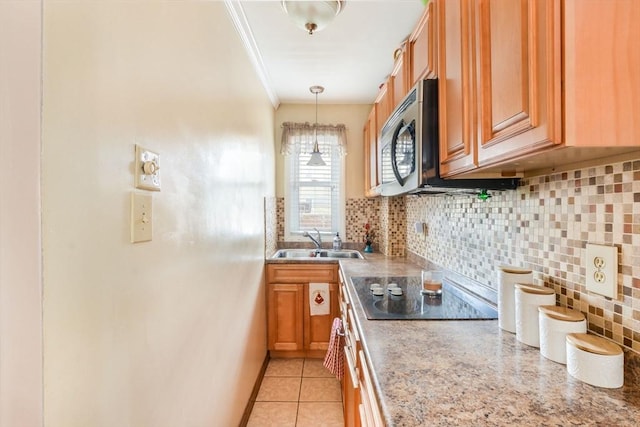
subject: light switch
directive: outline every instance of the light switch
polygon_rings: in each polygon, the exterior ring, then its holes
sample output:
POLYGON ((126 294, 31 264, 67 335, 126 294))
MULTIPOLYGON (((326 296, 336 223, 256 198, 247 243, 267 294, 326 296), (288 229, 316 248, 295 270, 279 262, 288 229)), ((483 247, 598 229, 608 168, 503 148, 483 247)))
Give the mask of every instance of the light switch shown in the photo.
POLYGON ((144 194, 132 192, 131 197, 131 243, 143 242, 152 240, 152 221, 153 217, 152 212, 152 196, 149 194, 144 194))
POLYGON ((135 145, 135 187, 141 189, 156 191, 160 191, 160 169, 159 154, 146 149, 138 145, 135 145))

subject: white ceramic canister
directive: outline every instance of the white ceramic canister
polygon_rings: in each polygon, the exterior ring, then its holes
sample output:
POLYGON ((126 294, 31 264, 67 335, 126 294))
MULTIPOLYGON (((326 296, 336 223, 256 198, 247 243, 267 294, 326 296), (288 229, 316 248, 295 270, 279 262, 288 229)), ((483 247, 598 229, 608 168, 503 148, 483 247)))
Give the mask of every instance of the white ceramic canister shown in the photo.
POLYGON ((586 333, 586 320, 584 314, 579 311, 564 307, 546 305, 538 306, 539 316, 540 352, 544 357, 561 364, 566 364, 566 335, 569 333, 586 333))
POLYGON ((539 347, 540 338, 539 335, 539 320, 538 307, 542 305, 555 305, 555 292, 551 289, 546 287, 526 284, 515 284, 515 306, 516 328, 516 339, 525 344, 535 347, 539 347))
POLYGON ((596 387, 611 388, 621 388, 624 383, 624 354, 620 346, 604 338, 589 334, 571 333, 566 335, 567 369, 568 373, 575 378, 596 387))
POLYGON ((499 266, 498 277, 498 324, 501 329, 512 333, 516 333, 515 324, 515 284, 519 283, 528 284, 532 283, 533 279, 533 275, 531 270, 521 268, 507 265, 499 266))

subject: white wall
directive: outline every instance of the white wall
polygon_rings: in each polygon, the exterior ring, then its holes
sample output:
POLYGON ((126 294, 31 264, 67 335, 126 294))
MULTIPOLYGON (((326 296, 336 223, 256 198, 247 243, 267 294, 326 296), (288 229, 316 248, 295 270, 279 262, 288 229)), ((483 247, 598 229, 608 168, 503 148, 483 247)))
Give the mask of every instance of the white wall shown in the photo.
POLYGON ((2 0, 0 4, 0 427, 34 427, 42 425, 42 274, 40 228, 40 186, 41 24, 41 0, 2 0))
MULTIPOLYGON (((363 128, 372 107, 371 105, 361 104, 348 105, 344 104, 318 104, 318 122, 324 124, 336 124, 341 123, 346 125, 347 131, 346 180, 346 199, 364 197, 363 140, 363 128)), ((275 120, 276 128, 276 168, 277 172, 276 181, 276 195, 284 198, 284 158, 280 153, 280 144, 282 133, 282 122, 308 122, 313 123, 315 119, 315 104, 281 104, 276 112, 275 120)))
POLYGON ((222 2, 182 1, 114 1, 46 0, 44 9, 43 206, 44 288, 44 379, 45 423, 47 427, 102 426, 237 426, 266 353, 266 323, 263 278, 264 222, 263 198, 274 195, 274 111, 252 68, 222 2), (129 200, 133 187, 133 151, 136 143, 160 153, 162 192, 153 193, 154 234, 152 243, 129 244, 129 200))

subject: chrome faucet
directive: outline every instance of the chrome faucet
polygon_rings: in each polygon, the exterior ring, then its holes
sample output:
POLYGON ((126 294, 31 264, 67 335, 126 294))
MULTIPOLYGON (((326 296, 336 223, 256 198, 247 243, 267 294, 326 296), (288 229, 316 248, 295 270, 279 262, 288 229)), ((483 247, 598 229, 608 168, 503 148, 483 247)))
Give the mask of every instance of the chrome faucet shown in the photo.
POLYGON ((321 234, 317 228, 314 228, 317 234, 317 239, 315 238, 310 234, 306 231, 303 232, 303 236, 306 237, 310 238, 315 245, 316 247, 316 252, 320 251, 322 248, 321 234))

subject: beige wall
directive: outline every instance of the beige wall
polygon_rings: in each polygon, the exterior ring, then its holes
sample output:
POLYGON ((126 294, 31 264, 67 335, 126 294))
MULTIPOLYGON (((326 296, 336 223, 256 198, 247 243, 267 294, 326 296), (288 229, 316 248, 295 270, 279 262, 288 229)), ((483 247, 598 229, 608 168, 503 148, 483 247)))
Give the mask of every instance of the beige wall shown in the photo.
MULTIPOLYGON (((346 199, 364 197, 363 140, 363 128, 372 106, 364 104, 348 105, 331 104, 327 105, 318 104, 318 122, 324 124, 333 124, 344 123, 347 128, 347 145, 348 154, 346 158, 346 199)), ((284 198, 284 158, 280 153, 280 144, 282 133, 282 122, 308 122, 313 123, 315 119, 315 104, 281 104, 275 114, 276 138, 275 142, 276 150, 276 195, 284 198)))
POLYGON ((99 2, 46 0, 44 9, 43 218, 44 274, 44 379, 45 423, 47 427, 102 426, 237 426, 266 353, 265 312, 263 280, 264 196, 274 196, 274 111, 244 52, 222 2, 181 1, 99 2), (162 192, 153 193, 153 242, 129 244, 129 200, 133 187, 133 157, 135 143, 160 153, 162 192))
POLYGON ((41 28, 41 1, 9 0, 0 2, 0 427, 34 427, 42 425, 42 279, 40 224, 40 180, 41 28))

